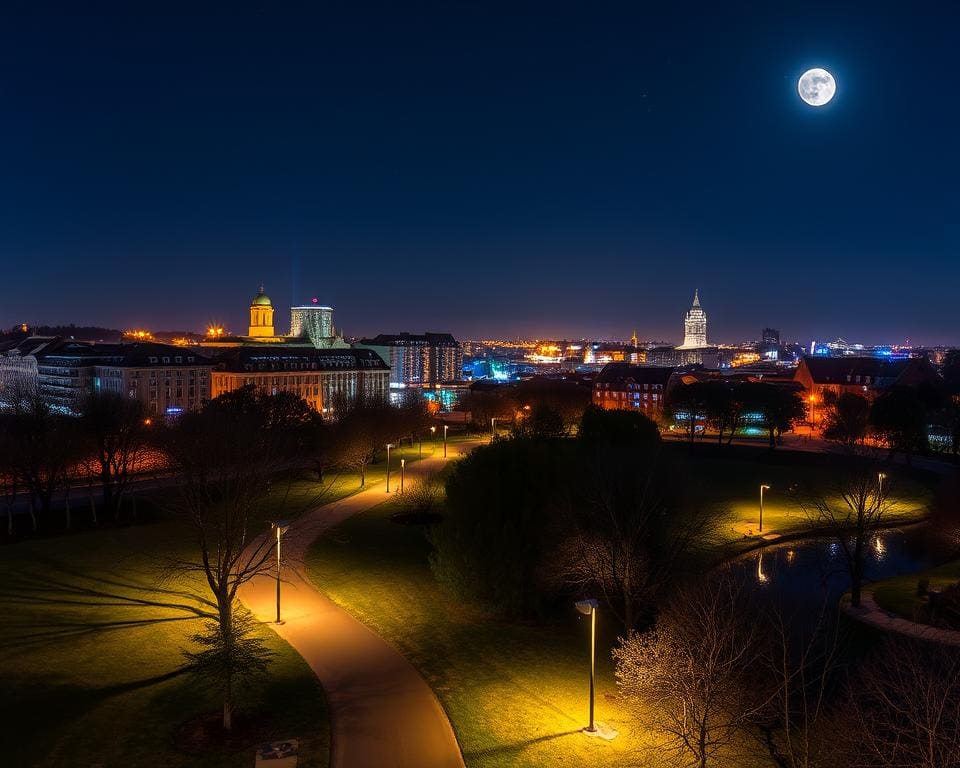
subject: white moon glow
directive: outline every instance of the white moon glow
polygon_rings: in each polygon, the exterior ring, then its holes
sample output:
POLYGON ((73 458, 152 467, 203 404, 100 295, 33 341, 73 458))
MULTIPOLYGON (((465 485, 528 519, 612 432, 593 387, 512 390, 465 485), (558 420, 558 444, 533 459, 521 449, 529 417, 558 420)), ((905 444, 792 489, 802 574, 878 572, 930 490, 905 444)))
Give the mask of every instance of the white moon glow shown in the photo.
POLYGON ((815 68, 804 72, 798 83, 798 91, 802 100, 812 106, 818 107, 826 105, 834 97, 836 90, 836 83, 834 78, 827 70, 820 68, 815 68))

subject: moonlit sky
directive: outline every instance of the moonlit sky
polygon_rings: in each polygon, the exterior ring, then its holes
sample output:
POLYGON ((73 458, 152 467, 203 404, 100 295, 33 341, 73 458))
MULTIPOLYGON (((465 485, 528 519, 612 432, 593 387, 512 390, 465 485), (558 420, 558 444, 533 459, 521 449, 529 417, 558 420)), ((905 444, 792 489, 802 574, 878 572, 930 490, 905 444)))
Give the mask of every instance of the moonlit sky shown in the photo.
POLYGON ((416 2, 372 4, 351 2, 188 4, 6 3, 0 15, 0 259, 4 284, 0 321, 200 329, 213 319, 243 332, 248 303, 262 280, 278 309, 278 329, 285 332, 290 299, 329 302, 346 334, 448 329, 461 336, 629 337, 680 340, 682 316, 698 286, 714 342, 756 338, 764 325, 779 327, 786 340, 845 339, 866 342, 960 343, 956 309, 960 272, 960 120, 956 42, 960 6, 952 3, 754 3, 416 2), (809 108, 796 93, 799 74, 819 65, 838 80, 837 96, 824 108, 809 108))

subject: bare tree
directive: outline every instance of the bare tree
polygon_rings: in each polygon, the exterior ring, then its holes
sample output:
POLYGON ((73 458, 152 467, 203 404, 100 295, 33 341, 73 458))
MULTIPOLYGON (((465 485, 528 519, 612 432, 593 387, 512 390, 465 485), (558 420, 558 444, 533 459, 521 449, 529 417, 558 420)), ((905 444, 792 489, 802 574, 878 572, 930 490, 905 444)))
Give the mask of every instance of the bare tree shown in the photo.
POLYGON ((236 598, 240 586, 271 567, 274 538, 264 535, 264 508, 271 503, 282 506, 287 517, 316 504, 324 490, 318 486, 316 497, 300 501, 296 510, 284 502, 289 498, 290 482, 283 486, 277 482, 281 477, 292 478, 309 464, 319 418, 306 402, 287 392, 270 396, 248 387, 218 397, 197 413, 185 414, 166 436, 166 451, 181 480, 175 510, 191 522, 198 543, 196 559, 179 560, 170 567, 174 573, 198 573, 208 588, 216 609, 215 636, 206 633, 202 644, 211 653, 192 659, 199 672, 223 675, 214 682, 223 694, 223 726, 231 729, 235 684, 261 665, 256 643, 249 642, 249 624, 237 616, 236 598))
POLYGON ((122 502, 133 473, 146 456, 148 432, 145 421, 145 411, 141 401, 113 393, 94 392, 86 396, 80 403, 81 423, 95 461, 101 484, 103 508, 115 518, 119 517, 122 502))
POLYGON ((942 768, 960 765, 960 658, 955 649, 928 643, 901 640, 888 642, 877 658, 869 661, 851 681, 845 706, 852 727, 847 728, 849 764, 858 768, 942 768))
POLYGON ((666 738, 658 747, 675 752, 689 764, 704 768, 717 764, 732 751, 758 716, 765 703, 750 682, 751 666, 759 649, 759 625, 745 604, 745 595, 739 586, 728 577, 716 577, 680 593, 662 613, 655 628, 643 634, 631 633, 614 651, 617 682, 625 701, 643 723, 666 738))
POLYGON ((884 481, 885 475, 879 471, 867 449, 850 446, 835 481, 816 491, 800 503, 812 526, 835 537, 844 556, 851 583, 851 606, 860 607, 865 563, 869 543, 889 515, 892 505, 889 498, 890 480, 884 481))
POLYGON ((565 511, 567 536, 563 537, 552 566, 560 581, 580 593, 598 591, 611 611, 628 631, 637 628, 649 614, 649 609, 677 575, 686 557, 695 549, 709 547, 715 535, 717 514, 705 506, 688 503, 682 491, 684 478, 663 454, 655 428, 651 439, 643 437, 625 444, 588 440, 578 463, 584 474, 560 508, 565 511))
POLYGON ((771 687, 767 700, 767 719, 759 725, 767 750, 777 768, 832 768, 836 763, 836 750, 830 736, 833 723, 830 697, 840 665, 839 620, 826 593, 811 630, 805 634, 798 631, 796 622, 786 618, 781 608, 772 609, 760 619, 773 629, 766 638, 762 655, 765 671, 764 678, 771 687))

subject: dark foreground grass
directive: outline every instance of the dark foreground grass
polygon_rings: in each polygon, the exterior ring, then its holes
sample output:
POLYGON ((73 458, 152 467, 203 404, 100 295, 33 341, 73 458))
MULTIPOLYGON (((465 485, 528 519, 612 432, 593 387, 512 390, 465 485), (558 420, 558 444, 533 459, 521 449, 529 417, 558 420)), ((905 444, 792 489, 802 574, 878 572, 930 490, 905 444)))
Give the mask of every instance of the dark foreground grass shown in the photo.
MULTIPOLYGON (((300 767, 320 768, 329 764, 329 720, 323 693, 314 674, 297 653, 265 626, 255 630, 274 654, 266 681, 239 698, 235 738, 225 744, 204 736, 204 723, 214 735, 221 701, 182 670, 182 649, 191 647, 190 637, 202 629, 204 607, 197 598, 208 590, 196 575, 171 577, 164 572, 170 559, 193 555, 191 528, 154 510, 151 523, 25 541, 0 547, 0 742, 3 746, 2 766, 134 766, 148 768, 253 766, 255 746, 265 740, 294 737, 301 738, 300 767)), ((314 480, 298 481, 287 495, 276 485, 263 517, 286 516, 319 498, 326 502, 357 490, 358 479, 341 476, 322 497, 314 480)))

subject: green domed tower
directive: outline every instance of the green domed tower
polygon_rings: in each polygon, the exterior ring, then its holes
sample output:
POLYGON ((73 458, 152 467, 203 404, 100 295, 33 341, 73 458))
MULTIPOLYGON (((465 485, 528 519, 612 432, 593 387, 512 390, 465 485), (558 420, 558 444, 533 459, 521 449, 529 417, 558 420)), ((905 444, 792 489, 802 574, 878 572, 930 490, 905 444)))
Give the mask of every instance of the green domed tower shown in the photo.
POLYGON ((273 309, 271 300, 265 293, 263 284, 251 302, 250 309, 250 322, 248 336, 253 337, 274 337, 273 309))

